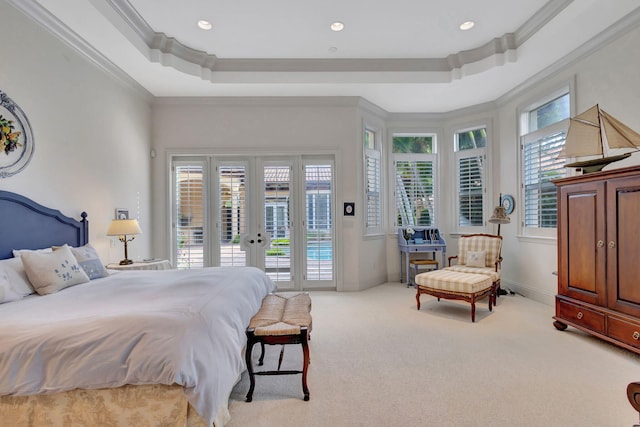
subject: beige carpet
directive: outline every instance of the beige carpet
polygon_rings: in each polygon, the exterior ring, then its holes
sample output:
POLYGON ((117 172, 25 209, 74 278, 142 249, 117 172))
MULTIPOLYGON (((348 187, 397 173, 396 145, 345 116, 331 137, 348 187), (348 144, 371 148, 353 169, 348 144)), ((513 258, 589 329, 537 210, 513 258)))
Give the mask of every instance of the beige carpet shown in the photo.
MULTIPOLYGON (((416 311, 415 290, 398 283, 389 283, 358 293, 312 292, 313 331, 311 335, 311 362, 308 378, 310 401, 302 401, 301 375, 257 377, 253 403, 243 402, 249 385, 246 371, 231 396, 229 427, 250 426, 532 426, 540 427, 565 426, 629 427, 638 422, 638 416, 625 398, 628 382, 640 380, 640 357, 572 329, 561 332, 552 327, 553 308, 517 295, 501 296, 494 311, 489 313, 485 299, 477 304, 476 322, 471 324, 469 303, 441 300, 423 294, 421 311, 416 311)), ((299 369, 301 362, 300 346, 288 345, 285 350, 283 369, 299 369)), ((275 369, 280 346, 267 346, 267 364, 275 369)), ((256 360, 260 353, 258 345, 253 354, 256 360)))

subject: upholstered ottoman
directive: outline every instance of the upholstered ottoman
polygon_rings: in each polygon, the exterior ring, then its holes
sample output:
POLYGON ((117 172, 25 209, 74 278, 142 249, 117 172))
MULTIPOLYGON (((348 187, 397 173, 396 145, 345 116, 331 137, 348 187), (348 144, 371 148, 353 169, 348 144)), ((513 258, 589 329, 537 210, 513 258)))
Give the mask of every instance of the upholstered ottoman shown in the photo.
POLYGON ((483 274, 465 273, 448 270, 438 270, 419 274, 415 278, 417 292, 416 296, 417 304, 417 309, 420 310, 420 294, 427 294, 439 298, 452 299, 468 301, 471 305, 471 314, 472 322, 475 322, 475 302, 485 297, 489 296, 489 311, 492 311, 492 304, 494 297, 495 289, 495 285, 491 277, 483 274))
POLYGON ((307 370, 309 363, 309 356, 308 339, 312 328, 311 307, 311 300, 308 293, 300 292, 283 292, 266 295, 259 310, 252 318, 246 332, 247 337, 246 362, 250 380, 250 388, 246 397, 246 402, 251 402, 255 384, 255 375, 281 375, 302 374, 302 385, 305 401, 309 401, 309 390, 307 384, 307 370), (253 345, 260 342, 262 351, 258 365, 263 365, 265 350, 265 344, 273 345, 282 344, 277 370, 254 372, 251 357, 253 345), (302 370, 280 370, 283 357, 285 344, 301 344, 303 352, 303 363, 302 370))

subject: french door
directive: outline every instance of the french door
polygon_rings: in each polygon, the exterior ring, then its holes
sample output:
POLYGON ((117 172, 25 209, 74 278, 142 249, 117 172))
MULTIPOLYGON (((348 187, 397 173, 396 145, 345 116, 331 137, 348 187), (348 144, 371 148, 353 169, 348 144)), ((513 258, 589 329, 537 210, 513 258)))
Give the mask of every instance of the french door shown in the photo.
POLYGON ((334 187, 333 159, 300 156, 282 157, 213 156, 204 158, 174 158, 172 167, 174 180, 173 227, 175 265, 179 268, 198 268, 208 266, 254 266, 264 270, 282 289, 335 288, 334 187))

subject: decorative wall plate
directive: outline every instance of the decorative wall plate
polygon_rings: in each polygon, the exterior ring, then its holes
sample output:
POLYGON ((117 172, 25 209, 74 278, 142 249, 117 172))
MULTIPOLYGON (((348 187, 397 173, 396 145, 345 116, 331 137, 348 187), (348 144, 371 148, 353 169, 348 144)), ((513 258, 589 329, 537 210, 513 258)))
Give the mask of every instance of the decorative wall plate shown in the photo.
POLYGON ((502 196, 501 205, 501 206, 505 208, 507 215, 509 215, 514 212, 515 202, 513 196, 507 194, 502 196))
POLYGON ((32 131, 28 119, 20 107, 13 102, 4 92, 0 91, 0 178, 7 178, 19 172, 24 169, 30 160, 34 150, 34 144, 32 131))

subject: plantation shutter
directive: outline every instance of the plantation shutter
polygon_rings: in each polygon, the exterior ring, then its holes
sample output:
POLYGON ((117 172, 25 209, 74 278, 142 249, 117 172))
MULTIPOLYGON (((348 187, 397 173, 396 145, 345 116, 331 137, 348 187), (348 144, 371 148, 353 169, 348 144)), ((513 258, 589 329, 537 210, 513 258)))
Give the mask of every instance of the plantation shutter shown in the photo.
POLYGON ((396 202, 398 222, 398 226, 402 227, 413 226, 433 226, 433 161, 405 160, 396 160, 396 202))
POLYGON ((525 227, 553 228, 557 227, 557 200, 555 186, 551 181, 565 176, 564 159, 559 159, 558 155, 564 146, 566 131, 560 131, 528 142, 525 136, 524 151, 524 215, 525 227))
POLYGON ((380 177, 380 162, 379 153, 372 150, 367 150, 366 159, 366 224, 367 228, 379 227, 381 223, 380 177))
POLYGON ((204 216, 203 165, 193 164, 175 165, 175 202, 176 222, 175 226, 176 248, 176 268, 181 269, 201 268, 204 266, 203 247, 204 216))
POLYGON ((483 215, 483 198, 484 188, 483 165, 484 156, 472 156, 458 159, 458 189, 459 217, 458 222, 459 226, 482 226, 484 222, 483 215))

